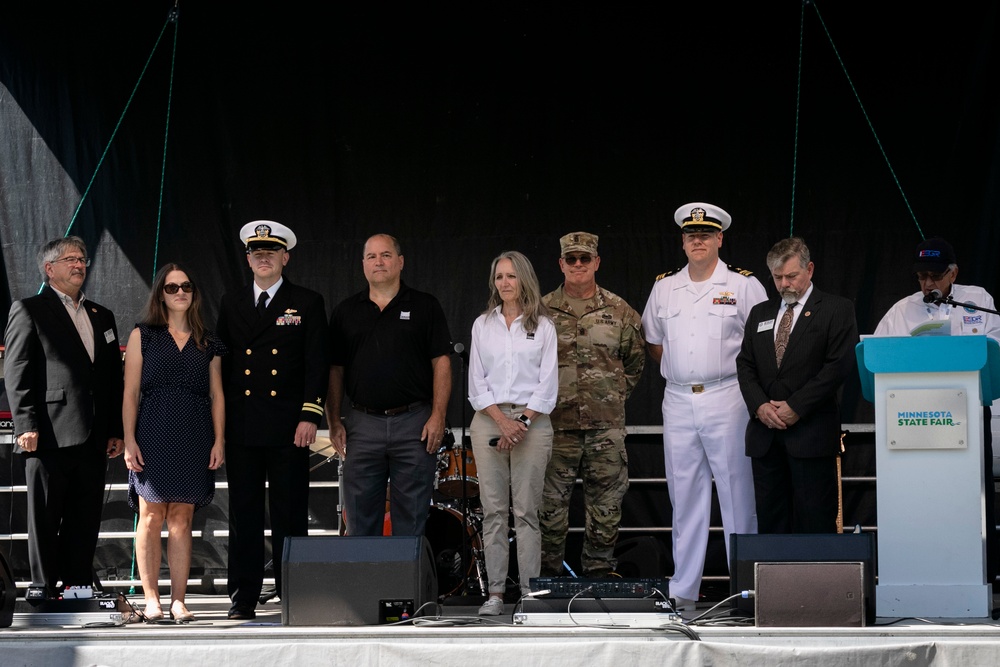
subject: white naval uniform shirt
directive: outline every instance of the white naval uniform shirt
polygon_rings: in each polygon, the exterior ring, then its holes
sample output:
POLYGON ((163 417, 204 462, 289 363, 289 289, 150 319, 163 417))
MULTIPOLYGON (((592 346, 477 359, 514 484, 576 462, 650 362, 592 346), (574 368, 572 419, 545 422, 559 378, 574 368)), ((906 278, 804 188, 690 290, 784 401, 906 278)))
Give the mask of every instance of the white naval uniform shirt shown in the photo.
POLYGON ((725 263, 719 261, 710 279, 702 282, 692 282, 687 265, 675 274, 662 278, 655 283, 643 313, 642 321, 647 343, 664 347, 659 370, 668 383, 685 385, 702 384, 733 377, 736 373, 735 359, 741 348, 745 323, 752 306, 766 300, 766 291, 757 278, 730 270, 725 263))
MULTIPOLYGON (((875 336, 907 336, 918 325, 937 320, 950 320, 951 328, 951 335, 986 335, 1000 342, 1000 317, 994 314, 945 304, 940 305, 923 303, 923 292, 918 292, 901 300, 894 304, 879 323, 874 333, 875 336)), ((981 287, 952 284, 951 296, 955 301, 974 304, 996 310, 992 296, 981 287)))

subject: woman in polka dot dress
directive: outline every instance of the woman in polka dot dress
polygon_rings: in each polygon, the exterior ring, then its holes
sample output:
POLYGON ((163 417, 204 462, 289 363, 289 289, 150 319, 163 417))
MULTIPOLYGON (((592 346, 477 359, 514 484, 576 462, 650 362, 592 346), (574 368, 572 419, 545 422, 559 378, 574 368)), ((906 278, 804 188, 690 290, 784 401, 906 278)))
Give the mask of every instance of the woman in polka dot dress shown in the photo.
POLYGON ((167 264, 157 273, 140 322, 130 335, 125 358, 125 393, 122 412, 125 430, 125 460, 129 473, 129 503, 139 514, 136 542, 137 561, 145 599, 144 614, 148 621, 164 618, 157 585, 161 560, 161 528, 167 522, 167 558, 171 582, 170 618, 181 622, 195 619, 184 603, 192 550, 191 527, 194 510, 210 503, 214 494, 214 471, 224 463, 224 410, 220 356, 227 352, 215 335, 205 330, 200 313, 201 295, 187 273, 175 264, 167 264))

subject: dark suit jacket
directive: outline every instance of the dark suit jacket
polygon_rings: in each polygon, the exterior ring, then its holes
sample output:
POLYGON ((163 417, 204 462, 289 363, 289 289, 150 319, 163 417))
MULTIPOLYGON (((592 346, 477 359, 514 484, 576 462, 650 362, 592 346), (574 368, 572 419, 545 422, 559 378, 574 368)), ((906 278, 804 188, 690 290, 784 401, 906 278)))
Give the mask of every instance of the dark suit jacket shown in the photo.
POLYGON ((845 380, 854 374, 856 345, 858 337, 853 303, 844 298, 824 293, 814 288, 792 330, 780 369, 776 364, 773 327, 758 332, 758 324, 772 319, 777 327, 783 306, 780 298, 756 305, 748 316, 741 351, 737 357, 737 371, 742 394, 751 416, 746 433, 746 454, 752 457, 766 454, 777 431, 770 429, 756 418, 757 407, 770 400, 784 400, 801 418, 782 434, 789 455, 800 457, 830 456, 839 453, 840 413, 837 392, 845 380))
POLYGON ((252 283, 223 297, 216 332, 231 352, 222 359, 226 405, 226 438, 229 443, 251 446, 292 446, 297 426, 300 420, 320 424, 329 380, 329 365, 327 361, 327 321, 323 297, 314 291, 292 284, 286 277, 277 293, 273 296, 265 317, 259 317, 255 308, 252 283))
POLYGON ((123 436, 122 415, 123 371, 119 340, 114 316, 111 311, 89 300, 83 303, 94 330, 95 359, 91 361, 73 321, 56 293, 46 285, 40 294, 14 303, 11 308, 5 335, 5 383, 17 434, 33 431, 39 432, 38 451, 82 444, 93 436, 95 444, 104 452, 108 438, 123 436))

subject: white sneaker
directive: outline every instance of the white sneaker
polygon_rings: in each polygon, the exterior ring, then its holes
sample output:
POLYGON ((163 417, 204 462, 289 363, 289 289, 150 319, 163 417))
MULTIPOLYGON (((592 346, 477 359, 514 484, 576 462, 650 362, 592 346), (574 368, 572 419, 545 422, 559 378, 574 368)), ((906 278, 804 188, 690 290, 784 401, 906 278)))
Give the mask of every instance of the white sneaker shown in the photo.
POLYGON ((502 598, 494 597, 489 597, 480 608, 477 615, 484 616, 494 616, 501 615, 504 610, 504 603, 502 598))

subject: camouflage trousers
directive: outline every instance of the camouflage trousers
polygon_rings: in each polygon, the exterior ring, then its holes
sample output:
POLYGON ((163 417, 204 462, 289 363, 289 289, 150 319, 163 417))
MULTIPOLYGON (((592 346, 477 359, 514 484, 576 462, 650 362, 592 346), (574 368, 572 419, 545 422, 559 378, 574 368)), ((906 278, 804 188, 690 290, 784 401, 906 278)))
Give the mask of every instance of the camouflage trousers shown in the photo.
POLYGON ((547 467, 539 520, 542 545, 542 575, 552 576, 563 574, 566 541, 569 525, 569 505, 577 476, 583 480, 585 508, 585 536, 581 563, 584 577, 599 577, 613 571, 617 565, 614 555, 622 513, 622 502, 628 488, 628 461, 625 446, 625 429, 601 429, 597 430, 558 430, 554 432, 552 455, 547 467))

